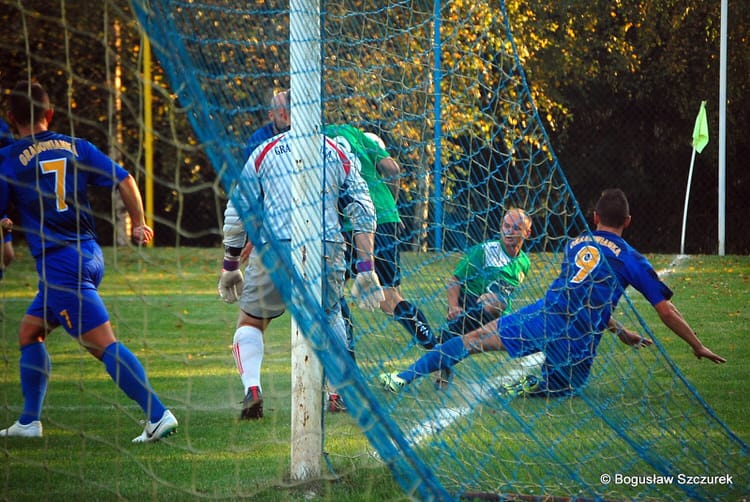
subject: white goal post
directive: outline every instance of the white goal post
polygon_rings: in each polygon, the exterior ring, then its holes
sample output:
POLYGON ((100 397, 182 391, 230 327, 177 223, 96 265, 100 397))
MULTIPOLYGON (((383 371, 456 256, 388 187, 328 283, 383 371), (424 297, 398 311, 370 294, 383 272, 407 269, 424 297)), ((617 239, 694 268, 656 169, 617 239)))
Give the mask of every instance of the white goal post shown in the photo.
MULTIPOLYGON (((322 261, 323 229, 321 203, 323 181, 322 170, 313 168, 322 165, 322 143, 320 134, 322 130, 321 83, 322 69, 320 11, 319 0, 290 0, 290 60, 292 144, 295 165, 292 187, 294 206, 297 210, 292 217, 292 262, 305 280, 306 291, 321 304, 322 292, 322 261)), ((323 374, 322 367, 302 331, 297 319, 293 315, 291 329, 291 391, 291 462, 290 473, 293 480, 315 479, 321 475, 322 443, 322 404, 323 374)), ((305 295, 293 289, 292 298, 301 298, 305 295)))

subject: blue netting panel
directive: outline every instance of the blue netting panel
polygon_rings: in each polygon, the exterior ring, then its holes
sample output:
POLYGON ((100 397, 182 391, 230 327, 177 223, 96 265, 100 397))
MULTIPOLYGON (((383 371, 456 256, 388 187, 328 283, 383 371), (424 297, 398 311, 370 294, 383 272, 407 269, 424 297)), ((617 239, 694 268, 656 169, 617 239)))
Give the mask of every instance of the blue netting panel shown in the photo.
MULTIPOLYGON (((697 395, 657 338, 654 350, 631 350, 605 334, 587 386, 573 398, 510 399, 500 397, 497 390, 506 382, 539 370, 539 355, 511 362, 504 353, 487 353, 461 363, 449 391, 435 391, 431 377, 421 379, 397 396, 383 394, 377 383, 378 373, 404 368, 422 353, 405 330, 387 315, 353 310, 357 364, 350 360, 343 347, 329 332, 324 316, 313 297, 291 298, 293 290, 305 291, 303 279, 284 254, 270 253, 267 262, 294 315, 306 332, 331 382, 339 386, 352 416, 407 493, 423 499, 455 498, 481 493, 604 499, 735 499, 748 486, 667 482, 601 483, 602 474, 678 476, 747 473, 748 450, 697 395)), ((446 283, 463 250, 497 235, 505 209, 523 207, 533 219, 532 237, 524 245, 533 262, 526 280, 514 296, 516 309, 540 298, 558 270, 561 249, 569 237, 588 231, 587 223, 558 162, 534 103, 511 32, 513 21, 503 2, 326 2, 322 14, 322 124, 346 122, 379 134, 402 167, 400 206, 403 223, 402 293, 425 313, 436 331, 445 323, 446 283)), ((190 110, 193 127, 227 190, 237 183, 248 137, 266 118, 271 92, 289 88, 289 9, 284 2, 132 1, 182 106, 190 110)), ((620 302, 618 319, 652 337, 651 331, 636 309, 650 307, 639 297, 620 302)), ((257 207, 240 207, 251 239, 261 224, 257 207)))

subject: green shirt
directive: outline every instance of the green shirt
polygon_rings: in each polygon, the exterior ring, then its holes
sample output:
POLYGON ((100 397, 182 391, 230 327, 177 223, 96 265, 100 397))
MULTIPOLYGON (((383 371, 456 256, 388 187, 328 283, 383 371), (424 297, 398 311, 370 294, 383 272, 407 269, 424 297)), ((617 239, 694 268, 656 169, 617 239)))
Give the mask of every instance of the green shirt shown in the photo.
MULTIPOLYGON (((454 270, 454 276, 462 282, 462 288, 464 292, 478 297, 485 293, 492 284, 496 284, 505 297, 507 307, 504 313, 508 313, 511 309, 510 293, 523 281, 530 268, 530 260, 523 250, 515 257, 509 257, 502 242, 497 239, 470 247, 454 270)), ((497 292, 493 286, 493 291, 497 292)))
MULTIPOLYGON (((349 153, 353 153, 360 162, 362 178, 366 181, 377 216, 377 223, 397 223, 401 222, 396 202, 388 185, 379 172, 377 166, 380 161, 390 157, 389 153, 365 135, 363 131, 351 125, 339 124, 341 125, 327 125, 324 129, 324 134, 333 140, 349 153)), ((350 222, 345 222, 344 227, 345 232, 351 230, 350 222)))

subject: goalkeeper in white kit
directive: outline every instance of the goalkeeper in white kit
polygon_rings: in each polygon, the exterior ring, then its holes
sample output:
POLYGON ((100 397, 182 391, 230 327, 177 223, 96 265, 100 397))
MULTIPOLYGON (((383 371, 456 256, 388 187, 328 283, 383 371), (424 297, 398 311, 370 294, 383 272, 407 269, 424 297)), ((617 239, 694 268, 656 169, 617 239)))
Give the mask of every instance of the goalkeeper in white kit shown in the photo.
MULTIPOLYGON (((225 252, 218 288, 222 299, 229 304, 239 300, 240 311, 233 341, 233 353, 245 393, 240 419, 258 419, 263 417, 263 402, 260 374, 264 348, 264 332, 270 321, 284 313, 285 304, 281 293, 272 281, 269 271, 282 265, 268 252, 272 241, 286 257, 291 256, 292 211, 298 209, 294 206, 291 181, 294 167, 290 131, 273 137, 258 146, 249 157, 230 197, 224 214, 223 241, 225 252), (248 236, 243 221, 249 212, 259 220, 251 238, 253 246, 244 275, 240 270, 240 254, 248 236)), ((376 216, 366 183, 361 177, 357 159, 349 156, 331 140, 322 136, 325 159, 324 188, 309 187, 323 194, 323 265, 323 305, 333 332, 346 344, 346 330, 340 307, 345 277, 345 247, 341 230, 339 209, 343 212, 353 224, 358 270, 352 292, 361 307, 373 312, 384 298, 382 289, 373 268, 373 251, 376 216)))

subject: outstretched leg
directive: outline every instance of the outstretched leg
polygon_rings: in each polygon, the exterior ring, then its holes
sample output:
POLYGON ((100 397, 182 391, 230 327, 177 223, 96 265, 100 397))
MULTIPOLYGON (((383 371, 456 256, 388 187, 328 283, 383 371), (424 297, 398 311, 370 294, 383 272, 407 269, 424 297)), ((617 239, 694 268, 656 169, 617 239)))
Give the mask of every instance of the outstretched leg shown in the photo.
POLYGON ((436 347, 421 357, 406 370, 398 373, 384 373, 379 376, 379 380, 386 390, 398 392, 406 385, 414 380, 437 370, 445 368, 450 368, 473 353, 493 351, 505 349, 497 331, 499 322, 495 320, 461 337, 456 337, 436 347))

